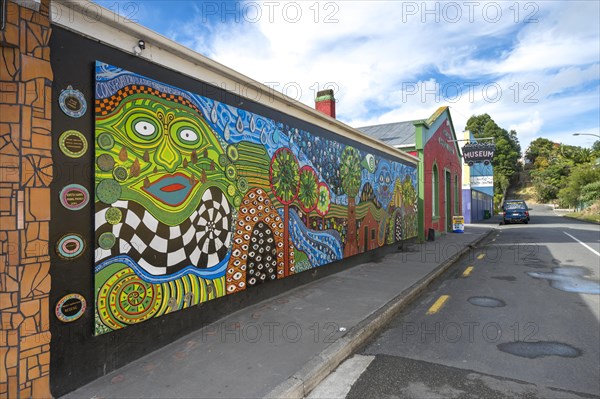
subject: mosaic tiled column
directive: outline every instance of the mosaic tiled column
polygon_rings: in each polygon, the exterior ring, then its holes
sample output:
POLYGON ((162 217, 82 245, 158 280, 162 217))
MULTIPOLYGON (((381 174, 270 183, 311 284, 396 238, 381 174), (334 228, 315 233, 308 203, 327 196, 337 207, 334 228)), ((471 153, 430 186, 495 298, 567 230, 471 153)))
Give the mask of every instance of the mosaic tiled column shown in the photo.
POLYGON ((51 87, 53 77, 50 62, 49 40, 51 32, 49 17, 49 0, 35 1, 8 1, 6 26, 0 33, 0 293, 0 398, 49 397, 50 340, 49 299, 50 288, 48 235, 50 218, 50 184, 52 179, 51 136, 51 87))

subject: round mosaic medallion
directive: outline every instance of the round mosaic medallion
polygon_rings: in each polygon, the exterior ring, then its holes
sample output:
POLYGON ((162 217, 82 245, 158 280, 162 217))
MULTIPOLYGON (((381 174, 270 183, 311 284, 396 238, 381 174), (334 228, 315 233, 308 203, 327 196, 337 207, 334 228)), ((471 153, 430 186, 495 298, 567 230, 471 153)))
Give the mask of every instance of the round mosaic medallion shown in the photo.
POLYGON ((84 115, 87 109, 87 104, 84 95, 78 90, 73 89, 69 85, 67 89, 62 91, 58 99, 61 110, 67 115, 74 118, 78 118, 84 115))
POLYGON ((120 223, 122 219, 122 213, 121 209, 112 207, 106 211, 105 218, 106 220, 109 224, 114 225, 120 223))
POLYGON ((100 235, 98 239, 98 244, 102 249, 109 250, 116 244, 116 238, 114 234, 110 232, 105 232, 100 235))
POLYGON ((66 186, 61 190, 59 195, 61 204, 67 209, 75 211, 81 209, 87 205, 89 198, 89 194, 86 188, 80 185, 76 184, 72 184, 66 186))
POLYGON ((122 189, 120 185, 116 180, 111 179, 107 179, 101 181, 96 188, 96 194, 99 200, 104 203, 109 205, 114 203, 120 198, 122 189))
POLYGON ((124 182, 128 177, 128 173, 127 169, 121 166, 117 167, 113 170, 113 177, 119 182, 124 182))
POLYGON ((237 161, 239 157, 239 155, 237 147, 235 145, 231 145, 227 147, 227 155, 229 159, 233 162, 237 161))
POLYGON ((242 200, 241 195, 240 197, 239 195, 234 197, 234 205, 236 208, 240 206, 242 202, 242 200))
POLYGON ((230 196, 231 196, 235 195, 236 191, 235 185, 231 184, 227 187, 227 191, 230 196))
POLYGON ((242 176, 243 177, 239 177, 237 181, 237 186, 239 190, 243 193, 244 193, 249 190, 248 189, 249 187, 247 178, 242 176))
POLYGON ((85 249, 85 241, 80 235, 76 234, 67 234, 59 239, 56 245, 56 252, 61 258, 66 259, 74 259, 81 255, 85 249))
POLYGON ((87 140, 83 134, 76 130, 68 130, 63 132, 59 138, 59 146, 62 152, 69 157, 74 158, 78 158, 85 154, 87 150, 88 146, 87 140))
POLYGON ((108 154, 102 154, 97 158, 96 162, 100 170, 105 172, 109 172, 113 170, 115 163, 115 162, 112 156, 108 154))
POLYGON ((86 309, 86 302, 85 298, 81 295, 76 293, 72 293, 62 297, 56 305, 55 310, 55 314, 58 319, 64 322, 72 322, 80 318, 84 313, 86 309))
POLYGON ((234 165, 230 164, 225 168, 225 173, 228 179, 232 181, 236 180, 237 175, 237 171, 234 165))
POLYGON ((225 167, 229 164, 230 161, 229 160, 225 154, 220 154, 218 158, 218 162, 220 166, 225 167))
POLYGON ((97 140, 98 146, 102 149, 107 151, 111 150, 114 146, 114 139, 111 134, 107 133, 102 133, 98 136, 97 140))

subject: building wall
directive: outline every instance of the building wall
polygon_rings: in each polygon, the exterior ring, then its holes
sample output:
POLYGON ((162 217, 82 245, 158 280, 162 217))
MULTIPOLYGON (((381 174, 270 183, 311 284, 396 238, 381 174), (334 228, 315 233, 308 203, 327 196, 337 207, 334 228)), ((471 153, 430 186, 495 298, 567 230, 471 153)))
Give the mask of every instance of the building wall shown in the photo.
POLYGON ((464 218, 464 224, 468 224, 472 223, 471 214, 471 206, 472 208, 471 199, 471 189, 469 188, 463 188, 462 191, 462 211, 464 218))
POLYGON ((477 190, 471 189, 470 197, 471 207, 471 213, 470 217, 471 223, 484 220, 484 212, 488 211, 492 212, 493 200, 493 196, 477 190))
POLYGON ((343 136, 329 130, 330 124, 311 123, 289 114, 275 101, 258 102, 182 74, 55 25, 52 62, 56 73, 53 89, 56 98, 67 100, 53 102, 55 141, 54 162, 63 173, 54 177, 52 200, 53 215, 62 223, 51 226, 50 241, 58 244, 52 254, 53 287, 51 305, 76 296, 87 304, 74 314, 52 317, 52 390, 59 396, 226 314, 319 276, 327 269, 338 270, 358 262, 364 249, 385 250, 385 245, 416 236, 416 165, 399 152, 384 152, 349 132, 343 136), (369 238, 361 237, 360 225, 369 227, 369 238), (272 259, 258 253, 265 248, 272 259), (68 108, 71 97, 77 111, 68 108), (259 269, 266 279, 256 279, 259 269))
POLYGON ((423 208, 424 228, 424 234, 427 234, 428 229, 432 228, 438 233, 446 232, 448 222, 455 214, 455 201, 459 201, 459 215, 462 208, 462 201, 460 188, 462 184, 462 180, 461 159, 458 153, 455 142, 455 137, 452 132, 452 128, 448 118, 445 115, 436 121, 433 132, 428 139, 424 147, 424 164, 423 162, 424 174, 423 188, 424 194, 423 208), (439 217, 433 217, 433 197, 432 174, 434 163, 437 167, 439 176, 438 183, 438 201, 439 217), (446 186, 445 171, 450 171, 450 203, 451 207, 449 215, 446 211, 446 205, 445 194, 446 186), (455 182, 455 176, 458 176, 459 195, 456 197, 455 182))
POLYGON ((50 365, 50 262, 49 257, 50 185, 53 177, 51 127, 51 87, 53 75, 50 63, 50 41, 49 0, 44 0, 40 4, 28 3, 33 9, 8 1, 6 27, 0 34, 0 289, 0 398, 50 397, 49 383, 50 365))

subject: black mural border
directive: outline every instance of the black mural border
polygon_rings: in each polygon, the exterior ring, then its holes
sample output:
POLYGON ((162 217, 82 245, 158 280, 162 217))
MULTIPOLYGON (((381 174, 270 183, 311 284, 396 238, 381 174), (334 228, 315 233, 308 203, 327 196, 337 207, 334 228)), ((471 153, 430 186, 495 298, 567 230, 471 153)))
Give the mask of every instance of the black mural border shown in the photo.
POLYGON ((150 62, 54 25, 50 43, 54 80, 52 94, 52 126, 54 178, 51 188, 50 256, 52 285, 50 294, 51 368, 51 392, 57 398, 93 380, 240 309, 288 291, 298 286, 366 262, 377 260, 386 254, 397 250, 398 244, 390 245, 315 269, 310 273, 301 273, 264 285, 202 303, 195 307, 172 313, 103 335, 94 336, 94 154, 95 62, 98 60, 156 80, 257 114, 288 126, 309 132, 314 135, 351 145, 360 150, 408 165, 412 163, 354 141, 251 100, 239 96, 208 83, 196 80, 175 71, 150 62), (56 319, 54 306, 63 296, 71 293, 79 293, 87 299, 87 309, 82 317, 72 322, 66 323, 56 319), (82 92, 87 102, 87 111, 81 118, 68 117, 58 106, 59 94, 70 85, 82 92), (58 145, 58 139, 63 130, 79 130, 88 140, 88 151, 80 158, 70 158, 61 152, 58 145), (83 185, 90 194, 90 200, 84 209, 77 211, 66 210, 59 202, 59 193, 62 187, 73 183, 83 185), (86 250, 79 258, 72 260, 60 259, 55 250, 55 243, 66 233, 78 233, 86 240, 86 250))

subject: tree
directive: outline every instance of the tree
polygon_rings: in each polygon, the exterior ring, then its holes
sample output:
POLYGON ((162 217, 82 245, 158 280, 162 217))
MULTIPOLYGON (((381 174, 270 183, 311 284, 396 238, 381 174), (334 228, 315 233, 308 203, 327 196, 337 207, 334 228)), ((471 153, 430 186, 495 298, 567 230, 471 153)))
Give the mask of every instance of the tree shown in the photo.
POLYGON ((575 152, 574 157, 574 161, 577 163, 587 163, 592 162, 594 158, 594 154, 592 149, 586 148, 580 148, 575 152))
MULTIPOLYGON (((494 181, 501 182, 511 181, 516 172, 520 170, 521 166, 519 160, 521 156, 521 148, 517 136, 517 132, 513 130, 509 131, 499 127, 493 119, 487 114, 472 116, 467 122, 466 129, 472 132, 475 138, 493 137, 496 147, 495 155, 492 164, 494 167, 494 181)), ((497 194, 504 194, 504 186, 494 184, 494 192, 497 194)))
POLYGON ((594 156, 599 157, 600 157, 600 140, 596 140, 592 146, 592 151, 594 152, 594 156))
POLYGON ((310 225, 310 213, 317 206, 318 196, 318 179, 316 173, 312 167, 305 165, 300 169, 299 176, 299 188, 297 200, 301 209, 306 213, 306 218, 307 226, 310 225))
MULTIPOLYGON (((555 157, 550 161, 548 162, 548 166, 543 168, 539 168, 531 172, 532 181, 537 193, 537 199, 542 202, 549 202, 557 198, 559 190, 563 187, 570 172, 571 164, 570 162, 555 157)), ((542 157, 538 157, 536 164, 542 159, 542 157)))
POLYGON ((349 146, 344 149, 341 157, 340 176, 342 188, 348 197, 348 228, 344 253, 345 256, 351 256, 358 253, 358 243, 356 237, 356 219, 355 204, 356 196, 360 188, 361 178, 361 173, 360 156, 358 150, 349 146))
POLYGON ((580 200, 584 202, 590 202, 600 200, 600 180, 595 182, 587 184, 581 188, 580 200))
POLYGON ((318 186, 318 200, 316 209, 318 214, 322 217, 322 230, 325 230, 325 217, 329 212, 331 204, 331 194, 329 188, 326 183, 322 182, 318 186))
POLYGON ((580 180, 581 168, 590 169, 591 165, 595 158, 593 150, 572 145, 555 143, 545 138, 539 138, 531 142, 526 155, 533 163, 534 169, 531 173, 532 180, 539 201, 547 202, 558 199, 563 206, 575 206, 579 200, 578 198, 585 180, 580 180))
POLYGON ((554 142, 545 138, 540 137, 532 141, 529 146, 525 153, 525 157, 532 163, 535 163, 538 157, 542 156, 548 159, 553 150, 554 146, 554 142))
POLYGON ((596 168, 591 168, 589 164, 582 164, 573 168, 566 182, 565 187, 560 190, 558 194, 558 198, 559 202, 562 206, 573 207, 577 206, 582 192, 582 188, 586 185, 600 181, 600 169, 596 168))
POLYGON ((270 168, 270 183, 272 191, 276 197, 284 206, 284 277, 290 276, 289 247, 289 205, 296 199, 299 189, 299 165, 298 161, 290 149, 284 147, 276 151, 272 158, 270 168))

